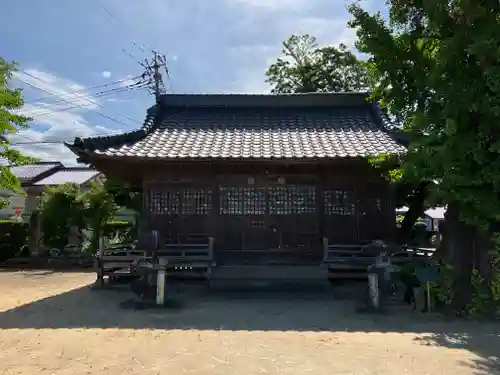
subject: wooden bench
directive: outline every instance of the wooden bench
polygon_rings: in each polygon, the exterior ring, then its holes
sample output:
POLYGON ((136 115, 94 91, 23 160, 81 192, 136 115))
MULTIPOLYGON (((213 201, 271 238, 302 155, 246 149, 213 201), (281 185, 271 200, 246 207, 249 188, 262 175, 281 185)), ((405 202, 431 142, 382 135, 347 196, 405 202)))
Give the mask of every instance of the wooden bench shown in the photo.
POLYGON ((104 284, 104 278, 107 277, 111 278, 118 277, 137 277, 130 270, 133 263, 145 257, 146 253, 144 250, 137 249, 132 245, 124 245, 120 246, 116 246, 105 248, 96 257, 96 266, 97 280, 101 286, 104 284))
MULTIPOLYGON (((369 243, 363 244, 330 244, 327 238, 323 238, 323 244, 324 250, 323 263, 328 267, 329 273, 329 278, 355 278, 366 277, 367 268, 375 262, 377 255, 369 250, 369 243)), ((387 250, 390 255, 391 263, 395 265, 402 265, 410 262, 415 259, 427 261, 434 252, 434 249, 426 249, 415 247, 404 246, 396 248, 388 248, 387 250)))
MULTIPOLYGON (((127 244, 129 245, 116 245, 113 247, 106 247, 96 259, 97 282, 103 287, 105 276, 111 279, 122 278, 127 278, 134 279, 141 275, 140 269, 143 263, 152 263, 153 251, 140 245, 127 244)), ((156 250, 156 256, 158 260, 162 260, 167 266, 167 268, 175 273, 184 273, 205 271, 208 276, 213 265, 213 256, 214 238, 209 238, 207 243, 183 244, 166 244, 160 249, 156 250)))
POLYGON ((212 265, 214 257, 213 250, 214 240, 211 236, 207 243, 181 244, 165 244, 163 248, 158 250, 157 254, 159 258, 165 258, 170 265, 181 265, 193 263, 206 263, 212 265))

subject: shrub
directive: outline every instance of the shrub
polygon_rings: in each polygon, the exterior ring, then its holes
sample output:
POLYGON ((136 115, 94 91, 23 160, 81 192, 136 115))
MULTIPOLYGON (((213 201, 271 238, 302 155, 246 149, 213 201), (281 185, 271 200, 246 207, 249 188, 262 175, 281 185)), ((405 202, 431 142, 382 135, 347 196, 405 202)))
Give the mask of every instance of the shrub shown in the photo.
POLYGON ((132 223, 125 221, 118 221, 108 221, 103 227, 103 235, 112 240, 114 239, 120 242, 127 243, 132 242, 135 238, 135 227, 132 223))
POLYGON ((15 221, 0 221, 0 261, 4 261, 25 254, 25 249, 27 248, 29 233, 29 227, 27 223, 15 221))

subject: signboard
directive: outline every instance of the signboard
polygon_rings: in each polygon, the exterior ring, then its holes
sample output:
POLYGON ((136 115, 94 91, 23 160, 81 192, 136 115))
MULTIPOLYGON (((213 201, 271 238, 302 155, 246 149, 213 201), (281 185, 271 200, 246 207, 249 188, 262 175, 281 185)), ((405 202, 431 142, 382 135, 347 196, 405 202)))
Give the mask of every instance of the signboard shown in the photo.
POLYGON ((16 218, 19 218, 23 212, 23 208, 21 207, 15 207, 13 210, 16 218))

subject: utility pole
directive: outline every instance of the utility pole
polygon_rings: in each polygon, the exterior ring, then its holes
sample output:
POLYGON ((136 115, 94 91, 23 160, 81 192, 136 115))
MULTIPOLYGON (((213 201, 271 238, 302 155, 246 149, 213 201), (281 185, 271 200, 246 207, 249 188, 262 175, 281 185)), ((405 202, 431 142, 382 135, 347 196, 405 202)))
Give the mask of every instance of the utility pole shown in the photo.
POLYGON ((163 67, 168 77, 169 74, 167 66, 166 55, 161 55, 157 52, 153 50, 153 56, 150 60, 146 59, 141 64, 145 70, 142 76, 144 78, 148 77, 149 81, 152 85, 151 91, 154 95, 157 103, 159 103, 161 95, 166 94, 166 90, 163 81, 162 73, 161 72, 163 67))

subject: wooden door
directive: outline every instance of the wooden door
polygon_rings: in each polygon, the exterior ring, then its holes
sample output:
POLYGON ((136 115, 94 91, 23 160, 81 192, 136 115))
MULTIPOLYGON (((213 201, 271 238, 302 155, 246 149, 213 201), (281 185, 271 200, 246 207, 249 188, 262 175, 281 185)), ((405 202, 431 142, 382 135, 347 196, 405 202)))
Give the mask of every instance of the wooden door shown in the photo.
POLYGON ((269 213, 269 220, 273 242, 275 248, 285 250, 295 250, 303 248, 310 249, 315 247, 319 236, 318 229, 316 191, 316 187, 309 185, 275 185, 269 187, 268 201, 269 213))
POLYGON ((342 187, 326 189, 323 192, 323 226, 324 236, 328 238, 331 243, 344 244, 359 243, 359 237, 357 197, 354 187, 342 187))
POLYGON ((229 250, 256 250, 267 249, 269 245, 269 225, 267 219, 267 203, 266 188, 262 186, 219 186, 219 195, 220 215, 218 219, 218 241, 221 248, 229 250))
POLYGON ((361 241, 366 242, 377 240, 389 240, 393 231, 395 224, 394 214, 391 212, 390 193, 388 185, 383 183, 369 183, 359 187, 359 223, 360 237, 361 241))

